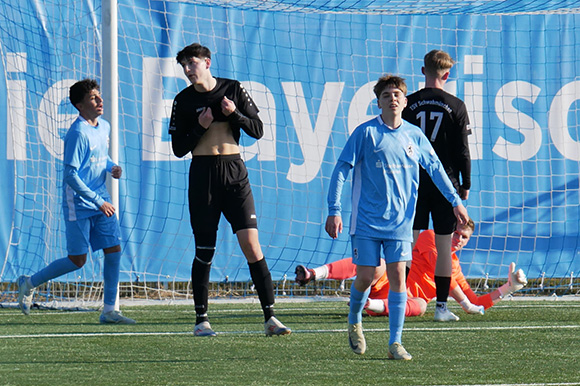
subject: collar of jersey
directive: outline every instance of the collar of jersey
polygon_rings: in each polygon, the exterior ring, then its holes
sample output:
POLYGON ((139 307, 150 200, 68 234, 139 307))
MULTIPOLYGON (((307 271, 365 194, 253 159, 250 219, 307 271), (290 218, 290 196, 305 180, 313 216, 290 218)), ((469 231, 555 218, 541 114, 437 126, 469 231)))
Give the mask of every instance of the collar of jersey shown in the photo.
POLYGON ((385 127, 391 131, 395 131, 397 129, 392 128, 385 123, 382 119, 381 115, 377 115, 379 116, 377 117, 381 125, 385 126, 385 127))

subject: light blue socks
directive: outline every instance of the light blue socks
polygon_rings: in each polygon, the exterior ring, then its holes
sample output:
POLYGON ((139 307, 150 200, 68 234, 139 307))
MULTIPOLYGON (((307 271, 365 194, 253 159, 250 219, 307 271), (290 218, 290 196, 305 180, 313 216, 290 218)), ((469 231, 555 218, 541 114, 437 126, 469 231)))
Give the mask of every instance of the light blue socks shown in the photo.
POLYGON ((390 336, 389 341, 389 346, 395 342, 402 343, 402 334, 405 318, 405 313, 407 298, 407 292, 394 292, 389 289, 388 299, 389 321, 390 336))
POLYGON ((79 267, 75 264, 67 257, 56 260, 32 276, 30 280, 33 286, 36 287, 47 282, 52 279, 59 277, 68 273, 79 269, 79 267))
POLYGON ((110 306, 114 306, 116 302, 118 289, 121 254, 121 251, 117 252, 109 253, 104 254, 104 268, 103 272, 104 284, 103 294, 105 307, 110 306))
POLYGON ((358 291, 354 286, 354 281, 351 286, 350 303, 350 308, 348 316, 348 320, 349 324, 354 324, 362 322, 362 311, 370 293, 370 287, 364 292, 358 291))
MULTIPOLYGON (((120 262, 122 252, 115 252, 113 253, 104 254, 104 268, 103 272, 104 280, 104 303, 106 308, 114 307, 116 303, 118 290, 120 262)), ((70 272, 81 269, 67 257, 56 260, 38 272, 31 276, 30 280, 32 285, 36 287, 45 283, 52 279, 62 276, 70 272)))

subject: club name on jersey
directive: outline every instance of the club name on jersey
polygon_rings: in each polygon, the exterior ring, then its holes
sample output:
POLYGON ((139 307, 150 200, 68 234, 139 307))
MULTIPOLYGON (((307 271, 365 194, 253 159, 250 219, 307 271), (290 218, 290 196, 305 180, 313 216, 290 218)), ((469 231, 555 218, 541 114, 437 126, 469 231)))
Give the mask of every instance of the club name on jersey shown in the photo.
POLYGON ((408 169, 413 168, 413 164, 387 164, 383 163, 380 159, 376 163, 376 168, 381 168, 385 170, 388 174, 399 174, 401 173, 403 169, 408 169))
POLYGON ((454 111, 449 107, 449 105, 437 100, 421 100, 416 102, 409 106, 410 110, 413 111, 419 107, 428 105, 432 105, 440 107, 444 109, 450 114, 454 111))

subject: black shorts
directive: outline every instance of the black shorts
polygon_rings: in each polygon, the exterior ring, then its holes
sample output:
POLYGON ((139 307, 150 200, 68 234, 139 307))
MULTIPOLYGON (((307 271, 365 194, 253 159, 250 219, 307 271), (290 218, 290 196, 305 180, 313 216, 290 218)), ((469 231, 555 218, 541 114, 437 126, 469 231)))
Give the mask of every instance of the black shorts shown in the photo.
POLYGON ((234 233, 242 229, 257 228, 257 221, 253 196, 246 167, 239 154, 218 156, 194 156, 190 165, 189 186, 188 195, 191 225, 194 234, 217 232, 220 218, 222 213, 230 224, 234 233))
POLYGON ((444 235, 450 234, 454 232, 456 227, 456 218, 451 204, 442 194, 427 174, 427 178, 421 177, 418 192, 418 196, 413 227, 414 230, 420 230, 429 229, 429 222, 430 214, 433 223, 433 227, 435 234, 444 235))

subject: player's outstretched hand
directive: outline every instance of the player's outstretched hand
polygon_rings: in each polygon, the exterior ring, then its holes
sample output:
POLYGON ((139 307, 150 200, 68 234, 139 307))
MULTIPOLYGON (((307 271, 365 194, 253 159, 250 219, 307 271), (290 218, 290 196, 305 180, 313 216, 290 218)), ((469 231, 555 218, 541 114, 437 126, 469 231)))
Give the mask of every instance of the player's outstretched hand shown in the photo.
POLYGON ((527 283, 527 279, 525 274, 522 269, 515 270, 516 265, 513 261, 509 266, 508 277, 508 281, 498 289, 502 297, 504 297, 522 289, 527 283))
POLYGON ((516 264, 512 261, 509 268, 508 283, 510 287, 511 292, 515 292, 523 288, 527 283, 527 279, 525 274, 522 269, 515 270, 516 264))

